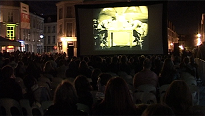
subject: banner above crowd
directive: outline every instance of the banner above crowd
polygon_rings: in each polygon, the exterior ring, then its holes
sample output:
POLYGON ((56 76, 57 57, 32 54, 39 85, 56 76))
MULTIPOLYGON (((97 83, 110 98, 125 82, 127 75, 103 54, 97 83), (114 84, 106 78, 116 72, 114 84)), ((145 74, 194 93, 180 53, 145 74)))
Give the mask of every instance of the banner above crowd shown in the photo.
POLYGON ((29 10, 29 6, 27 4, 21 3, 20 7, 21 5, 21 28, 28 29, 30 29, 30 21, 29 10))

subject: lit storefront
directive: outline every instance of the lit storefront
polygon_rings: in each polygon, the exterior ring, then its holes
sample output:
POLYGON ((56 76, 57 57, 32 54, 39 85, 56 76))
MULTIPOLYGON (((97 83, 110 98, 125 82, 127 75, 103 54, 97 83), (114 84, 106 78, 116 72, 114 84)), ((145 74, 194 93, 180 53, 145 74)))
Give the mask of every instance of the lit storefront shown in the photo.
POLYGON ((60 51, 64 53, 65 52, 69 57, 69 54, 71 54, 75 56, 77 56, 77 48, 76 44, 77 40, 76 37, 61 37, 61 41, 63 42, 59 42, 58 46, 59 45, 58 47, 60 51))
POLYGON ((2 37, 0 35, 0 51, 3 52, 4 51, 9 52, 13 52, 17 50, 18 50, 19 47, 21 47, 21 43, 14 40, 10 40, 2 37))

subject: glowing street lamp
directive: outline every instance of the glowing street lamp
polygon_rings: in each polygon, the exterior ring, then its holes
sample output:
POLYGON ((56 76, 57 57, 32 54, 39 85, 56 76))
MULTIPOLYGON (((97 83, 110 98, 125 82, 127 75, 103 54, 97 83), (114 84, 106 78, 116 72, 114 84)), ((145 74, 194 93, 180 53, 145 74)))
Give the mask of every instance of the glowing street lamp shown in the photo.
POLYGON ((201 36, 201 34, 197 34, 197 37, 200 38, 201 36))
POLYGON ((182 50, 184 50, 184 47, 181 45, 178 47, 182 50))
POLYGON ((202 43, 201 38, 197 38, 197 46, 201 45, 202 43))
POLYGON ((40 37, 42 40, 44 36, 41 34, 40 37))
POLYGON ((201 34, 197 34, 197 38, 198 36, 197 40, 196 44, 197 42, 197 46, 201 45, 202 43, 201 38, 201 34))

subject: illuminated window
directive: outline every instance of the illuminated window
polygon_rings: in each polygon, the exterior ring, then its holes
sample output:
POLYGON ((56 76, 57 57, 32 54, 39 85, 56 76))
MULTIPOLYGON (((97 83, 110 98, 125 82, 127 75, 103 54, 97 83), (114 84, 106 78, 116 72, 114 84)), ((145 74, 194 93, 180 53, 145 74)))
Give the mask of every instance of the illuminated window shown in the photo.
POLYGON ((7 49, 13 49, 15 47, 13 46, 7 46, 7 49))
POLYGON ((7 46, 7 52, 14 52, 14 46, 7 46))
POLYGON ((9 40, 14 40, 15 36, 15 25, 13 24, 7 24, 7 38, 11 39, 9 40))

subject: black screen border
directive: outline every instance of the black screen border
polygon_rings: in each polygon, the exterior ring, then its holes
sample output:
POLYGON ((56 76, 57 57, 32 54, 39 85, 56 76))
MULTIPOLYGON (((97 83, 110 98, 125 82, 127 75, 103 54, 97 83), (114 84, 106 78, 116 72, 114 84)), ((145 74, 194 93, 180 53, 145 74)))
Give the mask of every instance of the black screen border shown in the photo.
MULTIPOLYGON (((136 1, 132 2, 118 2, 97 4, 81 4, 75 5, 76 24, 77 36, 77 56, 83 56, 85 55, 81 55, 80 46, 81 48, 80 40, 81 42, 80 37, 81 39, 80 35, 79 22, 78 9, 82 8, 89 9, 103 8, 112 7, 121 7, 138 6, 146 6, 150 5, 161 4, 163 5, 162 18, 162 39, 163 55, 167 55, 168 53, 168 44, 167 27, 167 1, 136 1)), ((104 54, 106 55, 110 55, 112 54, 104 54)), ((112 55, 117 55, 118 54, 114 54, 112 55)), ((129 55, 133 55, 131 54, 126 54, 129 55)), ((91 55, 93 54, 89 54, 87 55, 91 55)), ((136 52, 135 54, 137 54, 136 52)), ((141 52, 140 54, 142 54, 141 52)))

